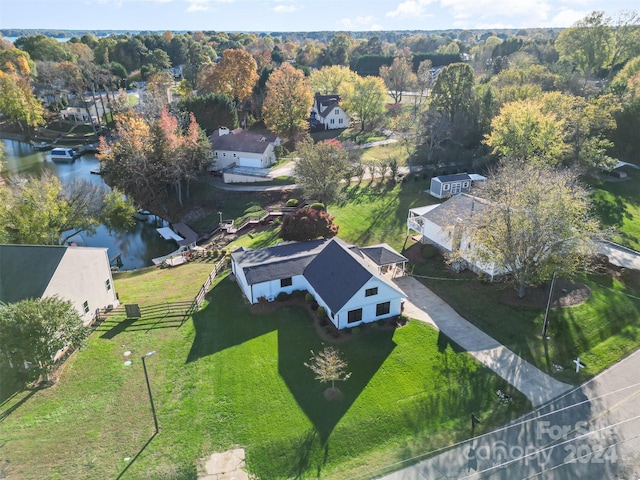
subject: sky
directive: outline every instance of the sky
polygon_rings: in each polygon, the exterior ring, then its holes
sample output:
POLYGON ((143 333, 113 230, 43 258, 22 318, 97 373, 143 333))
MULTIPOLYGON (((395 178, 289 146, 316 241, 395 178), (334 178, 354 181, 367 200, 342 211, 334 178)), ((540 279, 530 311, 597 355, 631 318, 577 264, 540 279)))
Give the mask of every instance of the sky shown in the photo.
POLYGON ((290 31, 323 31, 429 30, 552 27, 568 27, 594 10, 602 10, 614 18, 623 10, 637 10, 637 0, 362 0, 0 0, 0 28, 104 30, 196 31, 200 30, 269 32, 290 31))

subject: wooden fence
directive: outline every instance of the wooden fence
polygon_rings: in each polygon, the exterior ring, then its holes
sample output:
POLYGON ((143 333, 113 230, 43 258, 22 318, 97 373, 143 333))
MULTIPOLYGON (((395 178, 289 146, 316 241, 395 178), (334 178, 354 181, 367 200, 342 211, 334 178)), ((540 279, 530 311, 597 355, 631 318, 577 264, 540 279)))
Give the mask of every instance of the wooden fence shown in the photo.
POLYGON ((216 277, 218 273, 224 270, 227 266, 228 260, 226 256, 225 256, 216 264, 203 285, 194 299, 190 307, 187 312, 187 316, 191 315, 199 310, 204 302, 205 296, 209 290, 213 281, 216 277))

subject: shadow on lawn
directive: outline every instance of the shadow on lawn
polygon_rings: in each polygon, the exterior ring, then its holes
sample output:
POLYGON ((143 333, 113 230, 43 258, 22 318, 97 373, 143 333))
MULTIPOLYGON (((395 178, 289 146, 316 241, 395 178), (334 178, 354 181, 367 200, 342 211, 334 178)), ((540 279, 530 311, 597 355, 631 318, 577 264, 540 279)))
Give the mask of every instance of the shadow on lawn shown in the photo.
POLYGON ((169 302, 158 304, 140 306, 141 318, 127 318, 123 319, 121 315, 115 314, 110 316, 96 327, 96 331, 104 332, 100 338, 107 339, 111 339, 125 331, 147 331, 162 328, 176 328, 181 326, 188 316, 188 313, 193 301, 185 301, 183 302, 169 302))
MULTIPOLYGON (((340 400, 328 402, 322 394, 329 385, 320 383, 314 379, 314 374, 303 364, 311 358, 311 350, 318 352, 323 346, 306 311, 302 307, 283 304, 277 309, 263 315, 252 313, 248 304, 241 296, 235 281, 223 280, 208 295, 209 303, 207 307, 194 315, 193 319, 196 335, 186 363, 191 362, 274 331, 278 331, 278 370, 298 404, 315 427, 314 433, 324 447, 332 431, 394 349, 393 330, 377 330, 364 334, 338 346, 352 374, 348 381, 336 383, 343 395, 340 400)), ((302 450, 305 444, 314 444, 305 437, 301 442, 302 450)), ((299 454, 300 462, 304 463, 304 451, 299 454)))

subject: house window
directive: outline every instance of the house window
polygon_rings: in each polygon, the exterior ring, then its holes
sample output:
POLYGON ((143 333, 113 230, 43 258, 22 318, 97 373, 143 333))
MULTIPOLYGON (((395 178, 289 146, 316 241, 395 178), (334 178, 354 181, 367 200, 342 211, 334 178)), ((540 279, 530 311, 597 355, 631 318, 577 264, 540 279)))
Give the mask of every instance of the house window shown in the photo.
POLYGON ((111 284, 110 279, 107 279, 105 282, 106 290, 109 291, 111 290, 111 284))
POLYGON ((338 122, 339 124, 343 124, 343 119, 339 119, 338 122))
POLYGON ((448 191, 450 189, 450 185, 448 184, 443 184, 443 189, 444 191, 448 191))
POLYGON ((340 110, 339 112, 339 109, 335 109, 335 114, 339 114, 340 110))
POLYGON ((331 119, 330 122, 331 124, 335 124, 335 119, 331 119))
POLYGON ((462 185, 464 187, 462 188, 467 188, 469 187, 469 183, 468 181, 464 181, 462 185))
POLYGON ((222 155, 226 157, 226 153, 222 153, 224 154, 222 155))
POLYGON ((384 315, 389 314, 390 310, 390 302, 385 302, 376 305, 376 316, 380 316, 384 315))
POLYGON ((236 157, 236 154, 234 152, 233 157, 236 157))
POLYGON ((83 304, 83 310, 85 314, 89 313, 89 306, 88 301, 85 301, 83 304))
POLYGON ((373 287, 375 288, 370 288, 365 290, 365 297, 367 297, 377 295, 378 291, 378 287, 373 287))
POLYGON ((291 286, 292 284, 292 278, 290 277, 286 278, 284 278, 280 280, 281 288, 291 286))
POLYGON ((362 321, 362 308, 352 310, 348 312, 348 323, 354 323, 362 321))

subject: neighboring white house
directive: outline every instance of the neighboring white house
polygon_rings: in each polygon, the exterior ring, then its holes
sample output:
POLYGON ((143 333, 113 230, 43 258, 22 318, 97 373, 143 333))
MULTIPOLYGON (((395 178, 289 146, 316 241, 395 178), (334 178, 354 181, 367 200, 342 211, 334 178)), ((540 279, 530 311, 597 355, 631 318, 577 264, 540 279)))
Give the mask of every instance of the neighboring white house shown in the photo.
POLYGON ((443 175, 431 178, 429 193, 433 196, 440 199, 461 193, 468 193, 476 182, 481 182, 486 180, 486 177, 476 174, 459 173, 461 174, 443 175))
POLYGON ((339 105, 340 99, 340 95, 322 95, 315 93, 314 102, 310 117, 311 123, 318 123, 322 125, 325 130, 330 129, 343 129, 348 127, 350 122, 350 118, 339 105))
POLYGON ((102 102, 89 100, 87 102, 87 109, 83 106, 70 106, 60 111, 60 116, 61 120, 79 125, 84 124, 98 124, 98 119, 104 118, 105 114, 109 113, 110 111, 108 107, 103 107, 102 102))
POLYGON ((120 305, 115 291, 108 255, 106 248, 71 247, 66 246, 0 245, 0 302, 13 303, 29 298, 58 297, 71 302, 87 326, 94 318, 97 310, 114 308, 120 305))
POLYGON ((266 169, 276 161, 275 148, 280 145, 280 138, 274 134, 266 135, 246 131, 240 128, 231 131, 227 128, 221 127, 211 135, 210 141, 213 153, 213 159, 209 169, 213 171, 223 171, 235 166, 244 169, 243 173, 250 169, 266 169))
POLYGON ((442 203, 409 209, 407 221, 407 237, 413 230, 421 235, 420 239, 421 243, 430 243, 447 253, 456 252, 461 260, 456 265, 461 269, 468 267, 476 272, 482 272, 492 277, 505 273, 493 264, 486 264, 477 260, 473 254, 473 247, 464 231, 463 226, 472 224, 475 215, 483 209, 487 202, 482 199, 461 192, 442 203))
POLYGON ((397 269, 401 271, 407 259, 385 244, 362 249, 348 244, 337 238, 303 242, 282 243, 268 248, 252 250, 239 249, 231 254, 233 272, 237 282, 247 299, 253 304, 264 298, 269 301, 274 300, 280 292, 290 293, 296 290, 308 290, 326 311, 328 317, 337 328, 341 329, 390 317, 400 314, 405 296, 381 271, 394 275, 397 269))

